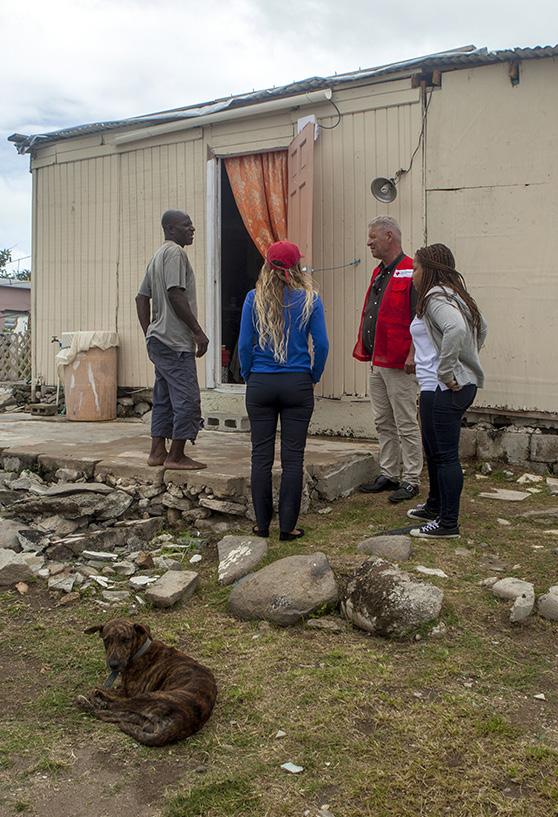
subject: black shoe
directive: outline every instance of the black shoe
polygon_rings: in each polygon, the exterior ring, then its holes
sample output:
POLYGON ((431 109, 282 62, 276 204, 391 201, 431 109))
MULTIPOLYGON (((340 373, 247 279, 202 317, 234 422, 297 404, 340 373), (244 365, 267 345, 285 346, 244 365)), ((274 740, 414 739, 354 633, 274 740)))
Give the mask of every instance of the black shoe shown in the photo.
POLYGON ((426 504, 419 504, 407 511, 407 516, 410 518, 417 519, 425 521, 431 521, 437 519, 440 513, 427 509, 426 504))
POLYGON ((294 532, 280 532, 279 537, 280 541, 291 541, 295 540, 304 536, 304 529, 299 528, 294 532))
POLYGON ((390 490, 394 490, 399 487, 399 483, 383 475, 379 475, 372 483, 366 483, 360 486, 359 491, 365 493, 377 493, 390 490))
POLYGON ((389 501, 393 503, 397 503, 410 500, 419 494, 419 487, 403 481, 398 489, 388 497, 389 501))
POLYGON ((410 535, 415 538, 436 539, 450 539, 460 538, 460 532, 459 527, 449 528, 445 528, 441 526, 438 520, 434 520, 420 527, 410 531, 410 535))

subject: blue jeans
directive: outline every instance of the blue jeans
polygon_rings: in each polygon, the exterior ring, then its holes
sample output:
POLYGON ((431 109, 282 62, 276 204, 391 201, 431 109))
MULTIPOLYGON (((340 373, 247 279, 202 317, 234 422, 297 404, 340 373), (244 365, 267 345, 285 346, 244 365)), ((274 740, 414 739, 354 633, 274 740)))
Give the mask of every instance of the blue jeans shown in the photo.
POLYGON ((436 389, 436 391, 421 391, 419 405, 422 437, 429 475, 429 493, 426 505, 427 509, 438 515, 441 527, 454 528, 458 526, 460 498, 463 487, 463 475, 459 457, 459 442, 462 417, 475 399, 477 388, 474 384, 467 384, 458 391, 436 389))

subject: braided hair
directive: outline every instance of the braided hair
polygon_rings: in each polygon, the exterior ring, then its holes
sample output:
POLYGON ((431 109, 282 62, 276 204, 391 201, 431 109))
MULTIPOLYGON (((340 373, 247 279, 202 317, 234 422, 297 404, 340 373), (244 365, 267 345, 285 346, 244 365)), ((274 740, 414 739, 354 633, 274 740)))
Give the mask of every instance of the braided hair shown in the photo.
POLYGON ((451 290, 459 296, 462 302, 466 304, 469 315, 463 308, 458 299, 457 304, 466 320, 478 331, 481 323, 480 312, 476 303, 467 290, 463 276, 455 269, 455 260, 453 254, 449 248, 442 244, 434 244, 418 249, 415 256, 422 268, 422 276, 417 288, 418 298, 416 312, 418 317, 423 317, 428 300, 432 297, 432 288, 438 286, 444 290, 447 298, 451 299, 451 290))

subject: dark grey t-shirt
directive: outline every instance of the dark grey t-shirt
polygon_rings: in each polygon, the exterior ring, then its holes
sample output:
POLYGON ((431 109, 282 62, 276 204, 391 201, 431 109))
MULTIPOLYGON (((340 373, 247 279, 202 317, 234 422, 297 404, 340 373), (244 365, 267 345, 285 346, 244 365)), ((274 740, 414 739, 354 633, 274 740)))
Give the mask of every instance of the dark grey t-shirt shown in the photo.
POLYGON ((194 273, 185 250, 173 241, 165 241, 148 264, 144 278, 139 289, 139 293, 152 299, 152 320, 149 326, 146 338, 155 337, 167 346, 179 352, 195 352, 196 346, 191 331, 184 322, 178 318, 170 302, 168 290, 176 286, 184 291, 193 314, 197 317, 196 289, 194 273))

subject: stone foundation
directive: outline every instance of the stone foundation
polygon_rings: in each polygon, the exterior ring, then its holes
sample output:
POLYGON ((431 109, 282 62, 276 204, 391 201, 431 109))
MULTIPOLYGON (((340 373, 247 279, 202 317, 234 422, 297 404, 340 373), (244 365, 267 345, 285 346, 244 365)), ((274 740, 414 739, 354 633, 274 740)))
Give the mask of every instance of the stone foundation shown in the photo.
POLYGON ((462 428, 460 451, 463 459, 476 459, 484 461, 497 462, 519 466, 534 473, 544 475, 550 473, 558 474, 558 435, 550 430, 531 427, 507 426, 499 428, 485 423, 462 428))

